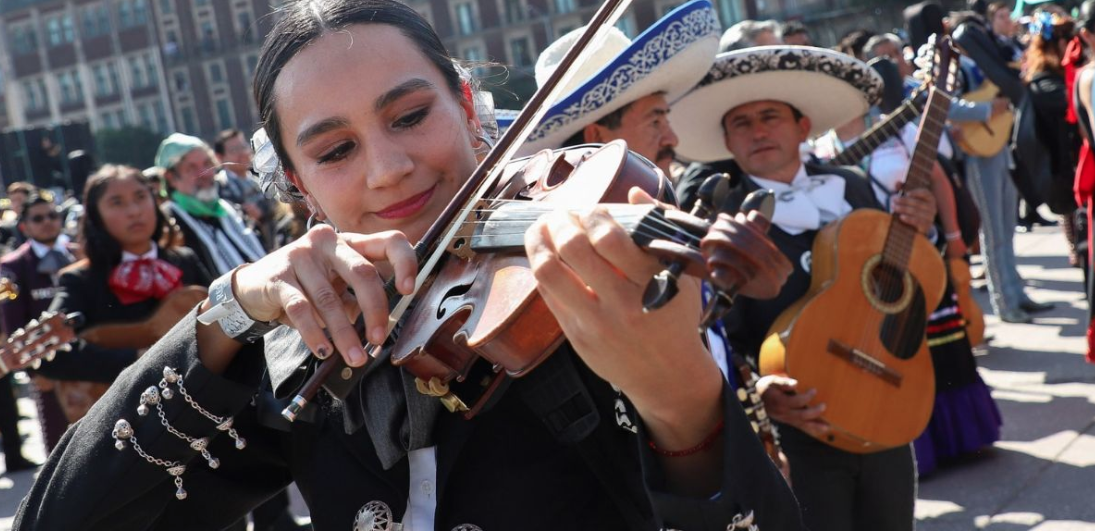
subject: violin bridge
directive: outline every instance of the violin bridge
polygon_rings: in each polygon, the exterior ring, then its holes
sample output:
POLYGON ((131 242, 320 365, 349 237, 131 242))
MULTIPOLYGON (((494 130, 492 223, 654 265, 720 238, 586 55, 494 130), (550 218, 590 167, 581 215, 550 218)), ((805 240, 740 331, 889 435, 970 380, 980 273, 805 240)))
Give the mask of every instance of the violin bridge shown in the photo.
POLYGON ((487 218, 487 214, 490 204, 485 200, 480 200, 468 210, 468 214, 455 235, 449 243, 446 251, 462 259, 469 260, 476 256, 471 244, 474 235, 478 226, 487 218))

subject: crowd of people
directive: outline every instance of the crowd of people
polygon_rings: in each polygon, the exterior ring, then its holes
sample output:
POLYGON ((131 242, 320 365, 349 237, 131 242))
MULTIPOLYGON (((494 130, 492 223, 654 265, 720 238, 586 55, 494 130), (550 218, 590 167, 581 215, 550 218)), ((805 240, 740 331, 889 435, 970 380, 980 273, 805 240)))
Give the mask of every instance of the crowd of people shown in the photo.
MULTIPOLYGON (((496 112, 468 69, 450 55, 422 15, 396 0, 304 0, 287 3, 263 47, 253 81, 262 129, 224 131, 209 142, 178 132, 164 139, 149 169, 108 164, 91 171, 75 204, 24 182, 8 185, 0 274, 13 285, 1 306, 3 333, 16 343, 47 314, 84 316, 69 325, 78 338, 34 367, 26 356, 0 359, 0 433, 8 472, 42 467, 16 518, 16 529, 243 529, 296 529, 284 489, 296 482, 317 529, 448 530, 545 529, 912 530, 917 479, 998 441, 1003 420, 978 371, 972 348, 985 341, 982 313, 970 296, 970 256, 980 254, 993 311, 1002 322, 1027 323, 1053 305, 1029 299, 1017 270, 1012 238, 1018 227, 1059 223, 1071 247, 1070 263, 1089 274, 1095 138, 1095 0, 1084 2, 1075 18, 1050 3, 1015 21, 1007 4, 972 1, 967 11, 948 13, 932 0, 905 9, 906 26, 889 34, 856 29, 832 49, 813 47, 809 30, 798 22, 742 21, 723 32, 710 0, 683 3, 633 40, 611 27, 518 150, 526 169, 496 175, 454 218, 450 204, 507 132, 516 113, 496 112), (852 367, 865 378, 817 388, 771 357, 789 344, 788 318, 804 315, 839 269, 833 253, 859 213, 885 242, 857 294, 881 321, 861 323, 850 299, 829 312, 891 351, 885 364, 855 345, 806 354, 830 367, 852 367), (538 198, 557 189, 563 208, 599 187, 583 164, 603 164, 621 144, 656 185, 626 192, 628 202, 693 212, 660 219, 655 239, 670 239, 695 265, 681 278, 605 209, 540 209, 525 222, 507 197, 538 198), (914 376, 908 358, 930 356, 918 435, 893 443, 871 442, 833 421, 845 395, 861 402, 885 402, 864 390, 914 376), (500 342, 480 325, 482 306, 504 297, 491 289, 506 276, 537 286, 527 311, 539 321, 500 342), (41 466, 23 457, 10 371, 27 370, 49 459, 41 466), (456 219, 486 240, 494 211, 502 224, 521 222, 523 237, 513 249, 439 244, 436 220, 456 219), (292 396, 327 363, 337 367, 313 400, 292 396), (953 67, 939 63, 936 51, 946 35, 960 54, 953 67), (411 350, 425 319, 452 320, 411 350), (773 199, 768 219, 746 211, 766 189, 773 199), (652 277, 673 284, 665 300, 649 304, 652 277), (536 361, 513 370, 498 343, 536 361), (396 300, 415 294, 422 302, 398 320, 396 300), (528 260, 499 266, 475 260, 494 253, 528 260), (500 269, 459 285, 467 269, 500 269), (443 255, 444 273, 415 278, 443 255), (1047 221, 1036 213, 1044 204, 1059 220, 1047 221), (437 299, 442 282, 458 283, 437 299)), ((547 47, 536 64, 537 83, 546 86, 587 28, 579 28, 547 47)))

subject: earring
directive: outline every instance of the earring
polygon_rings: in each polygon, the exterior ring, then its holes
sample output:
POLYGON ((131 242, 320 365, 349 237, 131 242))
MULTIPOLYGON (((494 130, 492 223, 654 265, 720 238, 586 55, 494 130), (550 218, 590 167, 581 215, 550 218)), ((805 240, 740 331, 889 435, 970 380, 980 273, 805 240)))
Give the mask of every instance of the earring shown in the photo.
POLYGON ((493 149, 494 145, 490 138, 485 133, 481 127, 475 131, 475 137, 479 142, 478 146, 473 148, 477 157, 483 157, 493 149))

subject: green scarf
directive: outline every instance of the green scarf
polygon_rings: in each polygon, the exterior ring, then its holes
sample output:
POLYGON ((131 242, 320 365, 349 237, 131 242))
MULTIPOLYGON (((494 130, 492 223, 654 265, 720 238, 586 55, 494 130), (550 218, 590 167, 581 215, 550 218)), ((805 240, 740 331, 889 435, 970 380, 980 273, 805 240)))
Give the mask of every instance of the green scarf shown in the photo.
POLYGON ((192 215, 202 217, 212 217, 219 218, 224 216, 227 212, 222 205, 219 199, 211 202, 204 202, 176 190, 171 193, 172 200, 184 211, 192 215))

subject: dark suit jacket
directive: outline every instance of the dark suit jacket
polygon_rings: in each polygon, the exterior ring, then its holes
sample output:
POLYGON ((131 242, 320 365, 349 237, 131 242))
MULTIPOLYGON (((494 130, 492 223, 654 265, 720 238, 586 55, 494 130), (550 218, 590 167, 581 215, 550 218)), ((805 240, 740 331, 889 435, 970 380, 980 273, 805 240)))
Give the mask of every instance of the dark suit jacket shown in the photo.
MULTIPOLYGON (((112 271, 104 269, 92 269, 86 261, 74 265, 62 272, 57 292, 49 307, 51 311, 65 314, 80 312, 84 317, 84 323, 76 332, 101 324, 139 321, 152 315, 159 304, 159 300, 151 299, 127 305, 122 304, 109 286, 108 279, 112 271)), ((129 349, 107 349, 77 339, 71 352, 58 352, 53 361, 43 363, 37 372, 52 379, 86 381, 113 382, 119 373, 136 359, 136 351, 129 349)), ((185 247, 178 248, 160 251, 159 258, 183 270, 182 285, 198 285, 207 286, 212 281, 192 250, 185 247)))
POLYGON ((0 275, 10 279, 18 286, 18 295, 14 300, 5 298, 0 304, 3 314, 3 332, 9 335, 46 311, 57 290, 51 275, 37 272, 39 259, 32 249, 30 242, 25 242, 14 251, 0 259, 0 275))
MULTIPOLYGON (((373 500, 389 505, 396 521, 402 518, 410 490, 407 459, 384 471, 366 429, 347 434, 337 405, 325 406, 315 423, 294 422, 287 432, 261 426, 255 405, 263 367, 262 344, 243 347, 223 377, 209 373, 197 358, 195 333, 196 321, 193 313, 118 378, 110 390, 62 440, 19 509, 14 528, 26 530, 81 529, 221 529, 294 480, 310 508, 316 530, 351 530, 356 512, 373 500), (173 427, 194 437, 213 436, 209 451, 221 460, 220 468, 210 469, 183 441, 167 432, 155 416, 143 419, 134 413, 141 391, 158 383, 164 366, 177 367, 193 400, 217 415, 234 415, 236 427, 249 444, 238 452, 227 437, 217 434, 213 424, 179 399, 164 402, 167 418, 173 427), (184 501, 175 500, 176 487, 163 467, 148 463, 131 448, 116 450, 110 431, 120 417, 129 420, 143 450, 156 458, 185 462, 184 487, 190 496, 184 501)), ((724 391, 725 426, 721 443, 726 457, 721 491, 712 498, 687 498, 666 493, 658 465, 640 425, 637 435, 616 425, 615 392, 574 357, 574 364, 591 398, 599 422, 578 443, 561 443, 548 427, 552 419, 536 415, 521 396, 551 374, 541 369, 513 383, 494 408, 470 421, 443 413, 433 432, 437 446, 436 529, 447 530, 469 522, 485 530, 592 530, 677 528, 691 530, 726 530, 735 516, 752 513, 760 530, 802 530, 800 516, 793 495, 762 449, 731 391, 724 391)), ((564 349, 553 356, 573 356, 564 349)))

